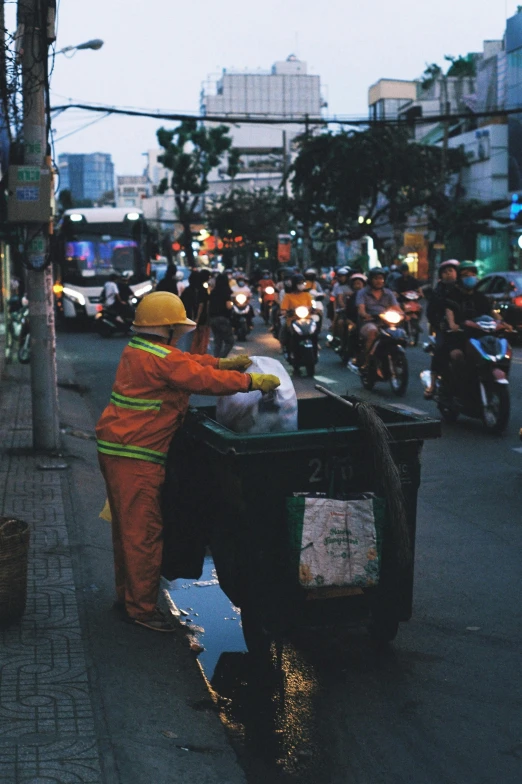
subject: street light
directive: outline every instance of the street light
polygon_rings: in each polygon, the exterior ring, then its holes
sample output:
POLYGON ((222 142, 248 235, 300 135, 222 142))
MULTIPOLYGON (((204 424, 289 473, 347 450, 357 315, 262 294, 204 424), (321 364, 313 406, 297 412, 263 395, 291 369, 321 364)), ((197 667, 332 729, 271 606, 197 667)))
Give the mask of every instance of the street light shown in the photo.
POLYGON ((68 46, 56 52, 55 54, 66 53, 68 52, 87 49, 98 50, 104 45, 104 41, 100 39, 93 39, 79 45, 73 46, 68 46))

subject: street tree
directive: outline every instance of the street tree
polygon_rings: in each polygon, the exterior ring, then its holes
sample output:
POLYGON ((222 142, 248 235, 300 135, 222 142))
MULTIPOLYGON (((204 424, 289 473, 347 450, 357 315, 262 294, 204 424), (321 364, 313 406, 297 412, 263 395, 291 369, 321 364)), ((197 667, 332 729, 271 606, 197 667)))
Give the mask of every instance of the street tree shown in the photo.
POLYGON ((250 263, 253 253, 257 251, 261 257, 267 254, 275 256, 278 235, 283 229, 286 220, 283 195, 271 187, 252 191, 237 187, 220 197, 213 200, 206 213, 209 228, 217 232, 224 239, 225 251, 237 256, 239 254, 244 255, 246 263, 250 263))
POLYGON ((332 241, 340 239, 356 239, 366 234, 372 236, 378 248, 382 239, 378 232, 391 231, 398 237, 403 233, 409 214, 433 206, 436 196, 441 194, 450 178, 466 161, 460 150, 448 150, 448 163, 444 170, 441 166, 442 151, 437 147, 413 143, 407 127, 378 125, 363 131, 331 132, 313 137, 301 137, 298 155, 292 167, 292 182, 294 197, 292 208, 297 219, 315 227, 315 233, 321 233, 332 241))
POLYGON ((207 127, 193 119, 185 120, 175 129, 167 130, 162 127, 157 132, 158 141, 164 152, 157 160, 172 173, 162 180, 158 189, 159 193, 165 193, 170 187, 174 194, 177 217, 183 228, 183 245, 189 264, 194 265, 191 226, 202 205, 202 197, 209 187, 208 180, 209 173, 228 155, 228 174, 233 177, 239 170, 239 153, 232 146, 232 141, 226 125, 207 127))

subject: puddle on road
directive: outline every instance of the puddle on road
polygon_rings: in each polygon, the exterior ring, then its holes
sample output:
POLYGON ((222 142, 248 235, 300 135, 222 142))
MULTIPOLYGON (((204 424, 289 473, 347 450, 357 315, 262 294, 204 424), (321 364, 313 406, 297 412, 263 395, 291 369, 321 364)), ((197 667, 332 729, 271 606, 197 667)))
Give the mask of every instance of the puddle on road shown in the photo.
POLYGON ((241 627, 241 618, 239 609, 234 606, 220 588, 217 580, 212 557, 206 556, 202 576, 197 580, 175 580, 170 583, 168 588, 171 598, 182 614, 181 621, 188 627, 200 627, 203 631, 195 635, 205 649, 198 657, 207 678, 211 682, 218 660, 223 652, 245 652, 246 648, 241 627))
POLYGON ((316 782, 325 768, 324 752, 319 748, 314 701, 319 686, 313 666, 307 662, 305 656, 288 643, 273 651, 273 662, 277 659, 278 667, 254 668, 243 638, 240 612, 224 594, 218 584, 212 558, 206 556, 203 573, 199 580, 175 580, 168 584, 168 592, 181 614, 180 620, 188 629, 198 627, 195 636, 204 648, 198 659, 212 688, 220 697, 220 715, 235 749, 252 784, 290 779, 294 782, 316 782))

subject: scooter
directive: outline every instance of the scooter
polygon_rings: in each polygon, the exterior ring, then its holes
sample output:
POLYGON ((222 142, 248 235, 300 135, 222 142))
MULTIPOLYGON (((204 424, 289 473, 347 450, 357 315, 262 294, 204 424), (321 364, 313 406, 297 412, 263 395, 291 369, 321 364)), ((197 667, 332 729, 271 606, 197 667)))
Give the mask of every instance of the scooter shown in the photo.
POLYGON ((406 332, 400 325, 404 320, 404 316, 396 311, 391 310, 381 313, 379 317, 377 337, 371 349, 365 366, 359 367, 352 362, 348 362, 347 368, 360 376, 363 387, 368 390, 372 390, 375 384, 380 381, 388 381, 394 394, 398 396, 403 396, 407 390, 409 371, 405 348, 408 342, 406 332))
POLYGON ((420 324, 420 320, 422 312, 422 306, 420 302, 420 294, 416 291, 407 291, 400 295, 399 301, 405 315, 405 319, 404 328, 408 337, 408 342, 409 346, 413 347, 417 345, 421 329, 420 324))
POLYGON ((106 338, 112 337, 113 335, 120 334, 126 335, 130 333, 134 317, 134 308, 138 300, 133 297, 123 313, 119 313, 109 308, 104 307, 95 317, 95 325, 99 335, 106 338))
POLYGON ((27 365, 30 361, 30 332, 28 300, 25 296, 20 299, 16 296, 9 299, 9 315, 6 357, 7 363, 11 362, 15 351, 19 362, 27 365))
POLYGON ((267 286, 262 293, 260 297, 261 313, 263 320, 267 326, 271 321, 271 311, 274 305, 276 297, 276 289, 272 286, 267 286))
MULTIPOLYGON (((505 335, 507 331, 506 325, 498 322, 490 316, 482 316, 474 321, 467 321, 458 333, 448 331, 448 338, 456 334, 464 337, 463 353, 464 361, 461 368, 450 362, 445 373, 435 378, 433 398, 444 420, 449 423, 455 422, 460 414, 481 420, 489 432, 500 433, 506 429, 509 420, 510 410, 509 372, 511 363, 512 349, 505 335)), ((425 388, 432 387, 432 372, 428 370, 421 373, 421 382, 425 388)), ((427 353, 434 353, 434 340, 430 339, 423 347, 427 353)))
POLYGON ((297 375, 301 367, 305 368, 308 376, 313 377, 318 357, 318 316, 306 306, 299 306, 293 311, 288 311, 288 315, 293 316, 288 330, 285 351, 288 362, 292 365, 294 371, 297 375))
POLYGON ((246 341, 250 330, 249 325, 249 316, 251 307, 249 298, 247 295, 239 293, 233 296, 232 320, 232 324, 237 340, 241 342, 246 341))

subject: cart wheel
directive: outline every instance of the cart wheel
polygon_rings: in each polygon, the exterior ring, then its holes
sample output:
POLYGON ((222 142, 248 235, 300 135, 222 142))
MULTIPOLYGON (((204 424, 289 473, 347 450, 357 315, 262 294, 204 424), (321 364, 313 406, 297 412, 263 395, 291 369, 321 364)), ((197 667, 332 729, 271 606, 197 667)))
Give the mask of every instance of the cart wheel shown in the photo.
POLYGON ((372 640, 378 644, 385 644, 393 641, 398 633, 399 621, 392 617, 385 617, 377 618, 373 617, 369 626, 369 633, 372 640))

